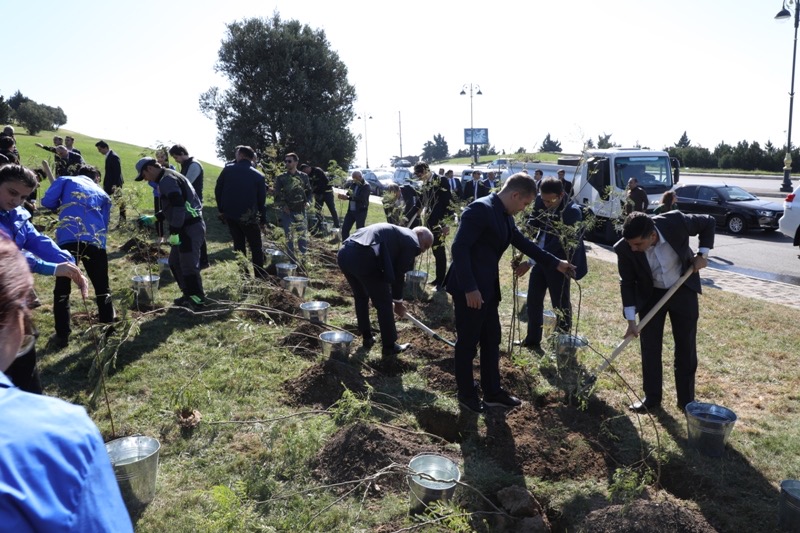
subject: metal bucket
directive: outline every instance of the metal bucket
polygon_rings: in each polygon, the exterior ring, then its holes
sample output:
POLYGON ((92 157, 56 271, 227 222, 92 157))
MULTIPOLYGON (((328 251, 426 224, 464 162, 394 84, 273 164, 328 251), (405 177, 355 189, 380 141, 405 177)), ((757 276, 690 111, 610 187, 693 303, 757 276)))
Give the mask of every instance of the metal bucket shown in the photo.
POLYGON ((286 276, 281 281, 282 285, 292 293, 303 299, 304 294, 309 282, 309 278, 298 276, 286 276))
POLYGON ((279 263, 275 265, 277 274, 280 278, 284 278, 288 276, 292 276, 297 268, 297 264, 287 263, 279 263))
POLYGON ((169 258, 164 258, 160 258, 156 261, 159 267, 159 277, 164 277, 166 273, 172 274, 169 265, 169 258))
POLYGON ((556 327, 557 322, 557 318, 555 313, 551 310, 544 310, 543 313, 543 336, 548 337, 552 334, 556 327))
POLYGON ((780 485, 779 524, 784 530, 791 531, 796 531, 800 530, 800 481, 796 480, 783 480, 780 485))
POLYGON ((515 294, 516 298, 516 311, 519 321, 527 322, 528 318, 527 313, 527 291, 522 291, 518 290, 515 294))
POLYGON ((160 277, 156 275, 149 275, 141 276, 137 275, 132 277, 132 289, 134 293, 134 300, 137 305, 152 305, 156 300, 160 277))
POLYGON ((280 250, 268 248, 265 248, 264 253, 269 262, 265 266, 269 266, 274 265, 277 267, 278 264, 283 263, 287 260, 287 255, 280 250))
POLYGON ((556 354, 559 359, 577 359, 577 355, 579 351, 585 349, 588 345, 588 341, 585 337, 566 334, 560 334, 555 338, 556 348, 556 354))
POLYGON ((350 347, 354 337, 351 333, 339 331, 327 331, 320 334, 319 337, 321 343, 324 357, 345 361, 349 358, 350 347))
POLYGON ((690 402, 685 408, 688 430, 688 444, 705 455, 712 457, 722 457, 729 436, 737 419, 736 414, 730 409, 710 403, 690 402))
POLYGON ((118 484, 125 504, 130 514, 151 502, 155 496, 156 482, 160 444, 158 440, 146 436, 136 435, 113 440, 105 444, 106 450, 111 461, 118 484))
POLYGON ((425 293, 425 286, 427 282, 428 274, 427 272, 414 270, 406 272, 405 277, 406 286, 412 297, 415 298, 425 293))
POLYGON ((411 512, 415 513, 424 509, 429 503, 439 500, 447 500, 453 496, 457 483, 460 479, 460 471, 457 465, 448 458, 434 454, 420 454, 410 460, 408 468, 417 474, 406 477, 410 488, 411 512))
POLYGON ((310 302, 306 302, 300 305, 304 317, 314 323, 326 323, 328 310, 330 306, 329 302, 319 301, 312 301, 310 302))

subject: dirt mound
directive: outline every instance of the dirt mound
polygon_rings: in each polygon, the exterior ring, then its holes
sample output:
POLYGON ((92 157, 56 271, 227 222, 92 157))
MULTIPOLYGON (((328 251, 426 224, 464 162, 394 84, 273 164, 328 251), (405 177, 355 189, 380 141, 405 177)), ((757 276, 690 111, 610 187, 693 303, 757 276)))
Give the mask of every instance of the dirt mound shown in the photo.
POLYGON ((420 369, 420 373, 425 379, 429 389, 444 392, 450 392, 455 393, 456 389, 456 383, 454 373, 454 362, 452 358, 435 361, 430 363, 420 369))
POLYGON ((169 257, 169 251, 161 248, 159 244, 150 243, 143 239, 135 237, 130 239, 120 246, 120 251, 130 254, 128 258, 137 263, 151 263, 155 264, 159 258, 169 257))
MULTIPOLYGON (((421 453, 442 453, 441 448, 429 442, 425 435, 415 434, 384 426, 375 426, 360 422, 344 428, 331 437, 317 456, 314 473, 325 483, 340 483, 360 479, 373 474, 393 463, 407 467, 411 458, 421 453)), ((394 490, 408 490, 403 474, 382 476, 376 483, 380 485, 387 486, 394 490)), ((449 457, 458 463, 459 457, 449 457)), ((343 490, 353 487, 347 486, 343 490)))
POLYGON ((357 369, 345 363, 329 359, 322 363, 312 366, 295 379, 285 381, 283 387, 287 397, 286 403, 293 406, 312 405, 323 408, 327 408, 338 400, 346 388, 356 393, 364 393, 366 389, 365 384, 366 380, 357 369))
POLYGON ((665 533, 713 533, 717 530, 711 526, 700 513, 680 506, 671 502, 659 502, 644 500, 636 500, 626 507, 622 505, 614 505, 594 511, 588 514, 578 531, 590 531, 594 533, 616 533, 622 531, 629 533, 649 533, 655 530, 665 533))
POLYGON ((319 325, 308 322, 303 322, 288 335, 281 340, 281 345, 288 347, 295 353, 302 355, 313 356, 318 355, 321 351, 318 335, 326 330, 319 325))
POLYGON ((299 307, 303 303, 303 299, 288 291, 277 288, 270 288, 265 294, 262 299, 261 304, 280 312, 267 312, 271 319, 277 323, 286 323, 293 318, 284 313, 300 316, 302 312, 299 307))

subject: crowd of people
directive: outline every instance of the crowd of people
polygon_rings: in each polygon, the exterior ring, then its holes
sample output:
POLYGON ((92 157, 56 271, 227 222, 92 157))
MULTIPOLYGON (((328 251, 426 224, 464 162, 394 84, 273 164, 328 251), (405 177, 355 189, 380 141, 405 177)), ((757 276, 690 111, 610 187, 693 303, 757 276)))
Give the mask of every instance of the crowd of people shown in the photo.
MULTIPOLYGON (((425 161, 412 168, 416 184, 390 185, 383 200, 387 223, 366 225, 370 190, 360 171, 355 171, 345 191, 337 195, 347 206, 340 225, 331 181, 323 170, 291 152, 282 157, 285 171, 276 176, 271 188, 257 166, 256 153, 250 146, 236 146, 234 160, 224 166, 213 188, 220 222, 229 229, 233 249, 245 255, 249 249, 255 279, 267 279, 262 239, 270 194, 291 257, 302 270, 308 269, 309 218, 313 236, 325 222, 321 209, 328 207, 334 228, 340 228, 342 240, 337 262, 352 291, 358 330, 367 349, 377 342, 369 317, 370 301, 377 312, 382 357, 390 363, 411 345, 400 341, 394 318, 407 314, 403 294, 406 272, 413 270, 418 257, 430 249, 435 261, 434 290, 449 293, 455 317, 456 341, 453 356, 458 401, 462 407, 477 414, 490 407, 515 408, 523 402, 503 387, 500 372, 500 260, 511 245, 528 258, 514 263, 516 276, 528 273, 528 329, 520 344, 535 352, 542 352, 544 296, 548 293, 562 333, 572 327, 571 282, 586 275, 588 268, 583 238, 583 210, 572 201, 563 170, 556 179, 519 172, 499 183, 499 176, 482 176, 477 170, 465 184, 450 171, 433 172, 425 161), (480 379, 474 379, 473 360, 480 356, 480 379), (517 227, 515 214, 526 213, 524 228, 517 227), (454 227, 455 231, 447 258, 448 236, 454 227)), ((104 172, 86 163, 71 138, 54 137, 52 146, 37 145, 54 154, 56 173, 44 162, 42 171, 49 184, 40 206, 58 212, 60 222, 53 238, 39 232, 31 222, 31 200, 40 182, 35 172, 21 165, 12 130, 7 127, 0 138, 0 334, 4 339, 0 356, 0 404, 7 405, 8 421, 0 431, 0 519, 5 523, 42 523, 49 519, 31 496, 43 488, 23 485, 27 461, 42 448, 52 457, 40 482, 81 483, 81 476, 102 481, 62 507, 86 506, 75 512, 79 523, 113 525, 112 530, 131 530, 127 513, 113 514, 121 501, 97 429, 81 409, 43 396, 36 363, 35 330, 29 309, 36 298, 30 273, 56 276, 53 307, 55 332, 51 340, 59 349, 70 345, 70 292, 74 282, 86 299, 89 283, 78 265, 82 265, 94 290, 99 319, 111 334, 116 318, 106 247, 113 205, 118 204, 120 225, 126 222, 122 161, 105 140, 94 145, 105 158, 104 172), (35 413, 42 404, 74 421, 75 434, 49 428, 35 413), (88 468, 80 467, 63 448, 81 434, 88 468), (97 510, 95 489, 102 489, 107 508, 97 510), (13 434, 24 424, 27 434, 22 442, 13 434), (8 494, 19 495, 12 505, 4 503, 8 494)), ((629 407, 636 412, 658 408, 662 400, 662 350, 665 319, 669 316, 675 341, 675 380, 679 407, 694 400, 699 277, 714 239, 714 219, 703 215, 686 215, 674 208, 674 199, 665 195, 663 213, 653 217, 643 212, 640 188, 631 178, 622 237, 616 244, 626 336, 640 336, 645 396, 629 407), (640 335, 635 318, 646 314, 689 268, 694 272, 640 335), (689 248, 689 236, 701 237, 697 255, 689 248)), ((197 310, 207 305, 201 271, 208 266, 203 199, 204 168, 183 145, 177 144, 135 162, 136 178, 152 186, 154 214, 139 216, 138 223, 155 229, 158 240, 170 246, 169 267, 182 293, 173 304, 197 310)), ((56 491, 49 498, 66 497, 56 491)))

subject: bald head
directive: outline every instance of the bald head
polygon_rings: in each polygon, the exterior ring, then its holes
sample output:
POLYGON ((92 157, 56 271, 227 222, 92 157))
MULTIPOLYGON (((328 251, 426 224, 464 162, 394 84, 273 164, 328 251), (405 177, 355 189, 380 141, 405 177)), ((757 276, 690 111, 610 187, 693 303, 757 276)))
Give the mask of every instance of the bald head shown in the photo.
POLYGON ((355 180, 360 182, 363 181, 363 176, 361 172, 357 170, 352 173, 352 178, 355 180))
POLYGON ((420 253, 423 253, 429 249, 430 249, 433 243, 434 237, 430 229, 425 227, 419 226, 412 229, 416 235, 420 246, 420 253))
POLYGON ((66 147, 62 145, 58 145, 57 147, 56 145, 56 152, 59 157, 65 158, 69 155, 69 151, 66 147))

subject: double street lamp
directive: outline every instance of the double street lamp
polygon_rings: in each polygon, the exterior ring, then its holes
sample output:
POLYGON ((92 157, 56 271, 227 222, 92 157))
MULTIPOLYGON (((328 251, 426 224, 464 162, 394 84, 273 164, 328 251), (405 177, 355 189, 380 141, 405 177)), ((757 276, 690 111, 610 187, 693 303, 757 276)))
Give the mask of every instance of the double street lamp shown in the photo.
POLYGON ((359 115, 357 115, 357 119, 362 119, 363 117, 364 123, 364 129, 365 151, 365 158, 366 166, 365 168, 369 169, 368 152, 368 145, 367 124, 367 120, 373 117, 368 113, 362 113, 359 115))
POLYGON ((470 152, 473 165, 477 163, 477 154, 475 148, 474 137, 473 114, 473 94, 478 95, 482 95, 482 93, 479 85, 468 84, 464 84, 460 93, 460 95, 467 95, 466 90, 469 86, 470 108, 470 152))
MULTIPOLYGON (((787 149, 784 161, 784 174, 783 181, 780 192, 792 192, 791 171, 792 160, 791 155, 791 137, 793 108, 794 86, 797 45, 798 26, 800 21, 800 8, 798 5, 798 0, 794 0, 794 5, 795 9, 794 16, 794 38, 792 68, 790 96, 789 121, 788 128, 787 149)), ((792 14, 787 7, 787 3, 792 3, 791 0, 784 0, 781 11, 775 17, 776 20, 787 20, 791 18, 792 14)))

